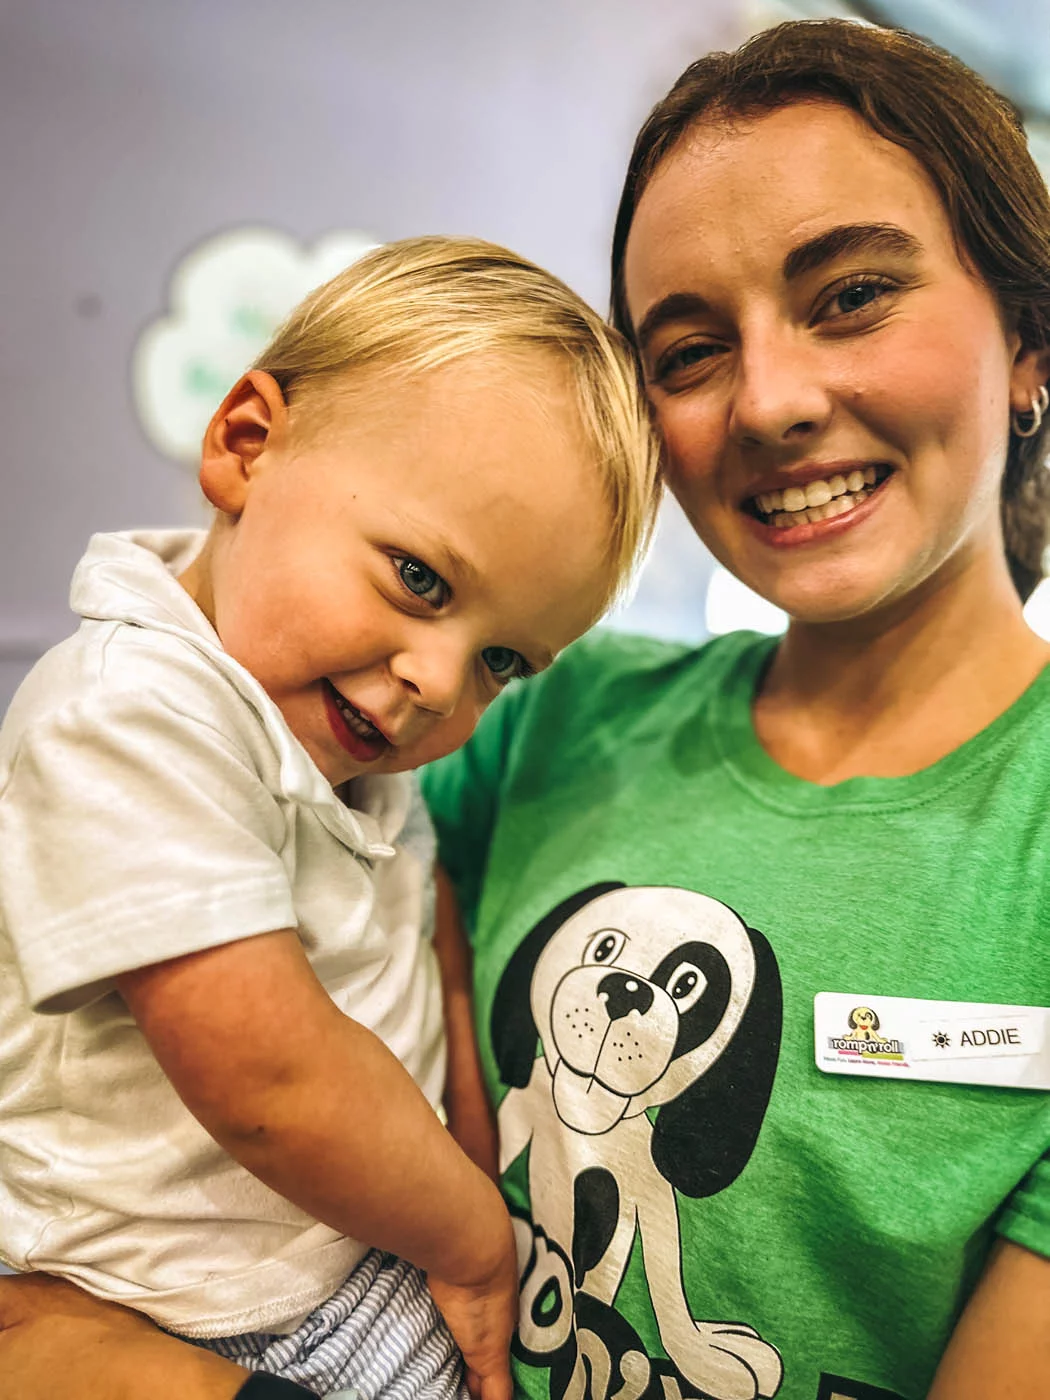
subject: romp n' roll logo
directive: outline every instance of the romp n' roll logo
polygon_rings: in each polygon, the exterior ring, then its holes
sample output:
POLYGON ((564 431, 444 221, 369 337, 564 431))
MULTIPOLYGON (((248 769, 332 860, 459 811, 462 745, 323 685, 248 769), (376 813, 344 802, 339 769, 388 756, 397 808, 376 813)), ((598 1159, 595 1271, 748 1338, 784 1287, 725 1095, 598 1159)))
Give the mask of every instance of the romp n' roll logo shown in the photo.
POLYGON ((904 1047, 902 1041, 881 1034, 881 1022, 876 1010, 869 1006, 856 1006, 849 1012, 847 1032, 839 1036, 828 1036, 827 1046, 842 1058, 859 1060, 865 1062, 904 1062, 904 1047))

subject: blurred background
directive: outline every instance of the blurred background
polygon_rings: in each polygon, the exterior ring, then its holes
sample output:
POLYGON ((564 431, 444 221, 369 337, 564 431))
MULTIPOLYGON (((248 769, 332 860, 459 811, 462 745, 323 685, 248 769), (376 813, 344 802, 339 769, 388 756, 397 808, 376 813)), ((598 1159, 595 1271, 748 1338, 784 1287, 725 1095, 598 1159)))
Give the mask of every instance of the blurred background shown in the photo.
MULTIPOLYGON (((192 467, 192 452, 210 412, 283 315, 306 290, 374 242, 425 232, 472 233, 506 244, 554 270, 598 307, 606 307, 608 244, 623 171, 637 126, 689 60, 784 18, 834 14, 907 26, 953 50, 1011 96, 1025 113, 1036 157, 1050 170, 1050 0, 882 0, 845 5, 765 0, 386 0, 251 0, 0 0, 0 248, 0 423, 0 714, 32 661, 73 627, 65 601, 71 573, 92 531, 205 522, 192 467)), ((692 640, 742 624, 777 630, 780 617, 717 570, 671 507, 633 602, 612 623, 692 640)))

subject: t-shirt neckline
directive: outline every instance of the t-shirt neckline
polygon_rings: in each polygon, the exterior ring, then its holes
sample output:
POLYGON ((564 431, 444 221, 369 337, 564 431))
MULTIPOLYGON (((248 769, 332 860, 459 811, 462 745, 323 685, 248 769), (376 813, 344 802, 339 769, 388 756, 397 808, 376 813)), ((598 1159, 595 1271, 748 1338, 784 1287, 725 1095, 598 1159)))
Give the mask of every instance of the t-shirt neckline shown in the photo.
POLYGON ((854 777, 826 787, 789 773, 762 747, 755 730, 751 707, 759 682, 780 638, 749 635, 744 638, 711 701, 710 718, 715 743, 722 761, 735 780, 766 805, 800 814, 820 814, 834 811, 905 807, 924 803, 1002 755, 1050 693, 1050 664, 1045 666, 1017 700, 977 734, 928 767, 902 777, 854 777))

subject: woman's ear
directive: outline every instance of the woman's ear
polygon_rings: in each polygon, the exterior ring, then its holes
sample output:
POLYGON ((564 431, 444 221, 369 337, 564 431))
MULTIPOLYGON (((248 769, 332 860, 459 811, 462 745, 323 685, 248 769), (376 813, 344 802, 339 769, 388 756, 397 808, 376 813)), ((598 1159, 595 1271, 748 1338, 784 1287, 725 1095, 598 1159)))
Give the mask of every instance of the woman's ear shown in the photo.
POLYGON ((285 445, 288 429, 288 411, 282 392, 275 379, 266 372, 254 370, 244 375, 230 391, 211 420, 203 438, 200 483, 205 496, 217 510, 236 517, 241 513, 263 455, 285 445))
POLYGON ((1031 412, 1033 402, 1040 387, 1050 383, 1050 348, 1040 348, 1020 347, 1016 353, 1012 367, 1010 387, 1010 406, 1013 413, 1025 415, 1031 412))

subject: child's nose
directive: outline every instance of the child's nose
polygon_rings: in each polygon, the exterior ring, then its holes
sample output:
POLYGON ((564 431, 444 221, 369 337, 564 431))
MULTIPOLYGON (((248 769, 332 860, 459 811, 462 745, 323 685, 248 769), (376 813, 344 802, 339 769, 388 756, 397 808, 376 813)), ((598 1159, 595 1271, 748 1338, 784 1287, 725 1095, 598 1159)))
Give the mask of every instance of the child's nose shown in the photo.
POLYGON ((416 706, 442 718, 446 718, 454 712, 463 694, 467 672, 465 662, 450 650, 446 651, 428 650, 424 652, 402 653, 393 659, 392 668, 394 675, 411 696, 416 706))

